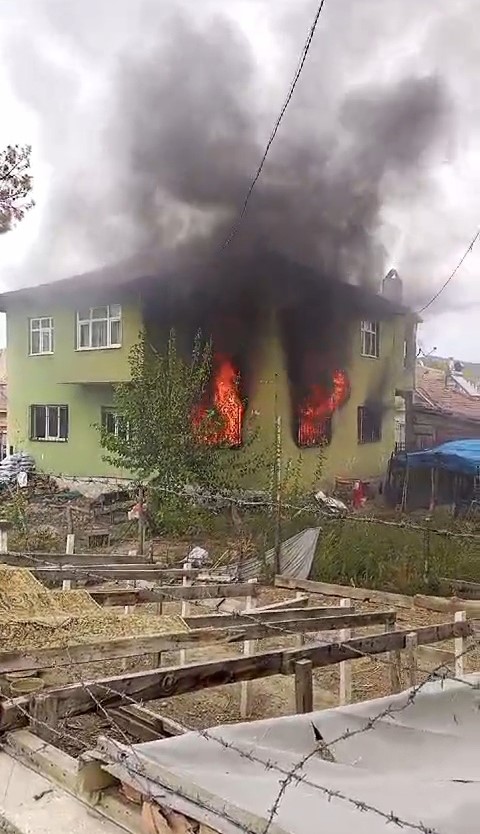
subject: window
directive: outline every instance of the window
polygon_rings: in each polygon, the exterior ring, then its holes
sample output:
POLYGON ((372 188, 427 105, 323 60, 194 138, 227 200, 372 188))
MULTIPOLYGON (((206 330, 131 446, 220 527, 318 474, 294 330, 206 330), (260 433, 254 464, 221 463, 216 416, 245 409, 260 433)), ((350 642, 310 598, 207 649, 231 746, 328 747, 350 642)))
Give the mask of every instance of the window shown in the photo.
POLYGON ((30 408, 30 435, 32 440, 61 441, 66 441, 68 438, 68 406, 64 405, 32 405, 30 408))
POLYGON ((37 355, 52 354, 54 351, 54 325, 53 318, 49 317, 40 317, 38 318, 33 318, 29 320, 29 349, 30 355, 37 355))
POLYGON ((107 408, 102 408, 102 426, 105 431, 121 439, 125 440, 129 440, 129 428, 128 421, 123 417, 111 409, 107 408))
POLYGON ((121 305, 110 305, 77 312, 77 350, 87 350, 117 347, 121 347, 121 305))
POLYGON ((361 355, 365 357, 374 358, 378 358, 379 356, 380 329, 378 321, 361 321, 361 355))
POLYGON ((381 441, 382 431, 382 420, 381 411, 364 406, 360 406, 357 410, 357 433, 358 443, 369 443, 381 441))

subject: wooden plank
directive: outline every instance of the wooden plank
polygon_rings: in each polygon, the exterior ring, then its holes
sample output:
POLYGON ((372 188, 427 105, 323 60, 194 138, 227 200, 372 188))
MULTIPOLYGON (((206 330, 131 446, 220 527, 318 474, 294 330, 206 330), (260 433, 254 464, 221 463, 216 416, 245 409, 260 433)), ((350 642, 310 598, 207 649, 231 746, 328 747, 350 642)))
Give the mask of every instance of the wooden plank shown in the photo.
POLYGON ((311 660, 307 659, 303 659, 295 663, 295 701, 297 714, 305 714, 313 711, 313 665, 311 660))
POLYGON ((256 608, 256 612, 261 612, 286 610, 290 608, 308 607, 309 599, 308 595, 299 595, 296 597, 256 608))
MULTIPOLYGON (((148 567, 145 563, 135 567, 102 565, 97 567, 77 567, 71 568, 67 565, 63 568, 48 566, 37 566, 29 567, 30 571, 44 581, 46 580, 59 582, 65 579, 94 579, 115 580, 142 579, 148 581, 159 581, 165 578, 177 578, 188 577, 195 578, 199 581, 202 580, 202 572, 196 569, 192 569, 188 572, 181 570, 166 570, 162 568, 157 568, 148 563, 148 567)), ((228 579, 222 575, 222 579, 228 579)))
POLYGON ((383 604, 392 605, 409 608, 413 606, 413 597, 399 594, 370 589, 351 587, 307 580, 302 580, 280 575, 275 576, 275 586, 281 588, 293 590, 301 590, 309 593, 342 598, 346 597, 363 601, 378 602, 383 604))
POLYGON ((406 636, 406 644, 407 658, 409 677, 409 683, 411 687, 415 687, 417 683, 417 662, 418 664, 417 652, 418 644, 416 632, 412 632, 406 636))
POLYGON ((217 628, 197 629, 185 632, 122 638, 109 641, 104 640, 86 644, 74 644, 66 648, 51 648, 0 652, 0 674, 35 669, 40 669, 132 657, 167 651, 175 651, 182 648, 191 648, 196 645, 259 639, 276 638, 285 634, 310 633, 340 628, 350 625, 367 626, 384 623, 390 612, 370 612, 363 614, 347 614, 333 617, 282 622, 273 624, 249 622, 238 628, 217 628))
MULTIPOLYGON (((266 623, 282 622, 286 623, 291 621, 335 616, 353 612, 353 608, 345 608, 338 606, 319 606, 307 608, 294 608, 282 610, 260 609, 255 609, 254 615, 257 622, 266 623)), ((194 615, 186 617, 185 621, 190 628, 221 627, 238 627, 251 621, 251 611, 248 619, 243 611, 232 614, 194 615)))
MULTIPOLYGON (((284 650, 284 659, 283 674, 291 674, 294 668, 294 664, 299 657, 306 657, 312 660, 314 667, 321 667, 339 662, 364 656, 380 654, 393 651, 403 651, 406 647, 406 636, 412 633, 412 629, 407 629, 381 634, 356 638, 340 645, 335 643, 324 646, 312 646, 304 649, 284 650)), ((475 632, 474 624, 466 622, 450 622, 441 624, 414 629, 417 636, 418 646, 471 635, 475 632)))
POLYGON ((468 618, 480 618, 480 601, 466 600, 455 598, 447 599, 442 597, 438 597, 419 595, 414 596, 415 606, 427 610, 440 612, 453 613, 460 611, 465 611, 468 618))
MULTIPOLYGON (((106 707, 112 707, 122 704, 124 697, 145 701, 165 698, 241 681, 281 674, 293 674, 297 660, 310 659, 314 667, 321 667, 367 655, 382 654, 389 651, 405 649, 407 636, 413 630, 407 630, 365 637, 355 638, 344 644, 317 645, 289 650, 277 650, 245 657, 219 659, 215 661, 143 671, 73 684, 36 695, 34 700, 40 704, 46 701, 55 704, 56 720, 91 711, 99 703, 106 707)), ((474 632, 474 624, 466 622, 451 622, 416 629, 418 645, 440 642, 453 637, 467 636, 474 632)), ((20 710, 15 711, 8 703, 3 713, 3 702, 0 706, 0 731, 4 720, 11 728, 15 721, 26 723, 20 710)))
POLYGON ((445 578, 441 578, 440 582, 455 592, 455 595, 457 595, 464 599, 473 600, 480 600, 480 583, 470 581, 445 578))
POLYGON ((176 736, 183 734, 186 730, 181 724, 154 712, 140 705, 127 705, 118 707, 109 711, 110 716, 117 725, 142 741, 147 741, 176 736))
MULTIPOLYGON (((83 567, 100 566, 104 567, 105 563, 117 566, 132 563, 132 557, 127 553, 104 554, 104 560, 102 563, 102 553, 66 555, 65 553, 55 553, 35 551, 31 552, 26 551, 20 552, 10 551, 2 555, 2 562, 13 566, 24 567, 28 567, 42 564, 46 566, 50 564, 52 566, 59 567, 64 564, 83 567)), ((137 560, 139 564, 145 562, 145 558, 137 560)), ((150 563, 148 567, 153 567, 150 563)))
POLYGON ((187 587, 180 585, 159 585, 154 590, 146 589, 118 589, 89 588, 88 592, 98 604, 106 606, 121 606, 145 603, 155 603, 177 599, 187 599, 191 600, 214 599, 244 597, 250 593, 254 595, 258 593, 258 589, 253 590, 245 583, 230 583, 226 584, 198 585, 187 587))
POLYGON ((439 667, 442 665, 453 666, 454 664, 455 656, 454 651, 435 647, 434 646, 425 645, 417 648, 417 660, 421 671, 422 671, 421 667, 425 664, 432 664, 439 667))

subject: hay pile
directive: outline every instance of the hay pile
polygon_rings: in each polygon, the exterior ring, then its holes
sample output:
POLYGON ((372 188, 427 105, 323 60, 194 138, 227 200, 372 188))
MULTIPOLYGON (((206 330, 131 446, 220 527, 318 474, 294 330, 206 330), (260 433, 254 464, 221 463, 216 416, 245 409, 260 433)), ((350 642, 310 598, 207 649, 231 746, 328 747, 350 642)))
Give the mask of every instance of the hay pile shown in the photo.
POLYGON ((40 648, 64 648, 70 645, 109 641, 117 638, 186 632, 188 627, 182 618, 176 615, 128 614, 107 610, 99 606, 85 590, 49 591, 37 580, 28 569, 0 565, 0 644, 4 652, 40 648))

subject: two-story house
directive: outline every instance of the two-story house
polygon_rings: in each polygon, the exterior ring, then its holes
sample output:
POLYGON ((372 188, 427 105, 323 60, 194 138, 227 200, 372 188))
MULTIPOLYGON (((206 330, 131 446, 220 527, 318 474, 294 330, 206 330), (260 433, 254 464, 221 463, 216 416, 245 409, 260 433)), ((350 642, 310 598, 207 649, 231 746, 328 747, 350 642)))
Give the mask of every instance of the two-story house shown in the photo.
POLYGON ((395 443, 395 397, 401 396, 409 403, 414 386, 416 318, 401 304, 401 283, 396 274, 385 279, 381 295, 348 285, 320 280, 311 273, 262 258, 262 273, 270 276, 267 282, 253 268, 246 283, 227 279, 195 286, 161 279, 151 273, 140 277, 126 268, 111 268, 61 281, 5 293, 0 298, 0 309, 7 313, 7 354, 9 381, 9 444, 32 454, 39 469, 58 477, 128 477, 129 473, 116 470, 103 460, 98 423, 118 431, 118 417, 113 410, 114 384, 129 379, 129 353, 143 328, 152 342, 159 344, 171 325, 187 339, 200 326, 207 335, 213 334, 212 403, 217 404, 214 374, 241 381, 243 409, 230 435, 231 455, 242 442, 242 419, 248 414, 254 415, 262 442, 270 444, 281 421, 283 459, 296 460, 301 451, 306 478, 315 473, 321 451, 323 461, 322 480, 327 487, 337 478, 381 478, 395 443))

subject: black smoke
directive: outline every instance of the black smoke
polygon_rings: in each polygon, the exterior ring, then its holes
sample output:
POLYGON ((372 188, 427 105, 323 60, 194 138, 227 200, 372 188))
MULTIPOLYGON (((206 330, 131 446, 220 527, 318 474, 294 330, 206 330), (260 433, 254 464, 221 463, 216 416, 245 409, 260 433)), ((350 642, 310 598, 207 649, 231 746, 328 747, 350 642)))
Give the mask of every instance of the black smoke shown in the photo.
MULTIPOLYGON (((236 221, 286 89, 317 3, 301 0, 285 16, 282 3, 276 12, 267 4, 273 43, 282 59, 275 65, 269 45, 253 48, 239 21, 247 4, 237 3, 239 17, 224 11, 225 3, 106 0, 102 3, 49 0, 26 1, 12 17, 3 48, 15 90, 41 114, 43 152, 52 162, 49 197, 40 208, 44 218, 38 244, 30 260, 43 281, 73 259, 75 271, 150 252, 160 272, 166 262, 181 279, 181 264, 195 264, 199 273, 212 263, 208 278, 228 283, 230 264, 246 258, 252 264, 266 251, 313 268, 321 278, 376 285, 386 270, 387 253, 381 233, 384 207, 395 193, 429 187, 431 166, 443 147, 451 125, 451 102, 442 81, 432 73, 404 71, 360 81, 369 56, 364 34, 361 49, 349 54, 353 33, 343 27, 349 15, 326 4, 303 76, 236 236, 225 251, 222 247, 236 221), (94 104, 85 105, 92 88, 94 104), (277 78, 271 67, 279 66, 277 78)), ((368 4, 379 15, 381 7, 373 0, 368 4)), ((359 20, 351 19, 359 36, 359 20)))

